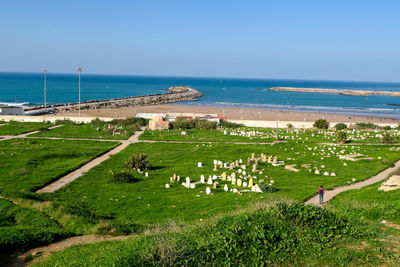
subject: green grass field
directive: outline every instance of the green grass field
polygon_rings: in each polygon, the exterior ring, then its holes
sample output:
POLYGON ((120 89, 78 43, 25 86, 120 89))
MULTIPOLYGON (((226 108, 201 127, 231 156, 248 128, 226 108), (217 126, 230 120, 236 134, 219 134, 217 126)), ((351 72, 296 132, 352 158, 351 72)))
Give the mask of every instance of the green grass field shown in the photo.
POLYGON ((9 196, 24 192, 29 192, 43 186, 65 174, 77 168, 86 162, 110 149, 119 143, 112 142, 78 141, 60 140, 20 139, 0 141, 0 194, 9 196))
MULTIPOLYGON (((171 141, 204 142, 238 142, 263 143, 272 142, 278 140, 282 140, 292 143, 301 143, 305 142, 320 143, 326 142, 333 143, 337 143, 336 136, 337 131, 329 130, 320 130, 278 129, 278 139, 276 136, 276 129, 271 129, 248 127, 242 127, 237 129, 231 129, 203 130, 199 129, 177 130, 146 131, 140 136, 140 140, 171 141)), ((353 143, 381 143, 382 134, 386 131, 364 131, 347 129, 346 131, 349 141, 353 143)), ((390 132, 396 143, 400 142, 399 130, 392 130, 390 132)))
MULTIPOLYGON (((34 139, 16 139, 0 141, 0 195, 17 200, 18 206, 4 199, 0 199, 0 247, 6 250, 21 250, 49 243, 71 235, 100 234, 122 235, 135 234, 134 238, 123 241, 106 242, 72 247, 54 255, 37 266, 71 266, 94 265, 110 266, 175 265, 202 266, 211 264, 236 266, 246 263, 250 265, 319 265, 322 261, 329 265, 396 265, 400 257, 392 247, 400 248, 400 244, 390 241, 400 234, 379 224, 382 219, 400 224, 399 192, 377 192, 378 184, 340 194, 327 205, 327 209, 304 207, 301 203, 314 195, 321 184, 327 189, 364 180, 393 165, 400 157, 398 145, 381 145, 381 131, 347 131, 351 141, 348 145, 318 144, 323 143, 336 143, 335 131, 280 129, 278 138, 288 142, 271 145, 258 144, 275 141, 275 129, 243 128, 237 129, 201 130, 197 129, 185 130, 147 131, 141 136, 141 140, 187 141, 189 143, 135 143, 89 171, 73 182, 51 194, 39 194, 32 192, 55 180, 115 146, 118 142, 34 139), (147 154, 150 165, 148 177, 136 171, 129 171, 137 180, 133 183, 112 183, 113 174, 122 172, 129 157, 139 153, 147 154), (249 184, 251 176, 255 184, 270 184, 278 191, 259 193, 241 191, 251 189, 220 180, 224 171, 229 177, 232 172, 249 184), (281 167, 259 160, 257 170, 252 173, 252 163, 246 163, 253 152, 257 158, 262 153, 285 162, 281 167), (211 185, 197 183, 192 190, 181 185, 187 176, 194 182, 199 182, 201 174, 207 178, 216 174, 219 184, 215 190, 211 185), (222 168, 214 169, 214 160, 230 163, 241 159, 246 166, 245 170, 222 168), (225 185, 242 193, 224 192, 225 185), (352 155, 359 160, 353 161, 339 158, 352 155), (181 182, 169 180, 175 174, 181 177, 181 182), (379 143, 380 145, 357 145, 353 143, 379 143), (230 144, 226 142, 247 142, 255 144, 230 144), (211 187, 212 194, 206 195, 206 187, 211 187), (289 166, 300 172, 290 171, 284 167, 289 166), (197 162, 202 162, 205 167, 197 167, 197 162), (295 203, 290 207, 281 203, 295 203)), ((121 135, 113 135, 106 123, 96 121, 90 125, 58 122, 64 126, 50 130, 45 130, 50 124, 41 125, 36 136, 70 138, 126 139, 144 122, 134 120, 134 127, 126 120, 114 122, 111 127, 121 127, 121 135)), ((35 126, 29 123, 20 127, 13 123, 7 132, 17 134, 35 126)), ((398 130, 392 130, 391 135, 398 139, 398 130)))
POLYGON ((71 138, 98 139, 121 140, 127 139, 134 134, 134 130, 121 128, 120 130, 116 130, 113 135, 113 128, 99 127, 94 125, 86 124, 65 124, 65 125, 52 129, 48 130, 44 130, 39 133, 32 135, 38 137, 48 137, 71 138))
POLYGON ((378 183, 358 190, 353 190, 342 193, 337 196, 329 203, 329 207, 350 215, 356 217, 360 217, 369 220, 379 222, 384 220, 400 224, 400 190, 385 192, 377 190, 383 182, 378 183))
MULTIPOLYGON (((342 166, 345 161, 333 156, 321 159, 321 155, 314 150, 309 151, 307 146, 298 144, 293 150, 287 148, 286 144, 272 145, 243 145, 225 144, 199 145, 195 144, 140 143, 132 145, 117 155, 93 169, 79 179, 55 193, 51 200, 54 201, 53 208, 61 218, 66 212, 75 215, 62 224, 73 226, 69 231, 89 232, 98 231, 99 225, 112 224, 100 231, 120 231, 117 228, 134 223, 138 228, 165 223, 171 220, 179 222, 193 222, 225 212, 230 212, 250 205, 255 201, 262 201, 268 196, 286 197, 298 201, 303 201, 314 195, 322 183, 327 189, 353 182, 353 178, 359 181, 369 177, 388 167, 383 161, 385 159, 392 163, 400 158, 396 151, 391 151, 386 147, 354 146, 342 147, 346 152, 359 151, 376 159, 368 161, 347 162, 347 166, 342 166), (214 174, 221 175, 225 169, 213 172, 213 158, 227 162, 242 158, 244 161, 253 152, 257 154, 277 155, 280 160, 284 160, 289 164, 297 164, 301 171, 297 173, 287 170, 282 166, 275 167, 266 163, 259 163, 259 169, 264 169, 263 174, 255 173, 251 174, 259 178, 254 181, 273 179, 279 191, 265 194, 247 193, 240 195, 223 191, 222 186, 226 183, 232 188, 229 182, 222 182, 213 195, 205 195, 206 184, 198 184, 194 190, 186 188, 176 182, 167 190, 165 184, 170 183, 169 179, 174 173, 184 178, 189 177, 194 181, 199 181, 201 173, 207 177, 214 174), (149 177, 136 173, 136 177, 143 180, 132 184, 111 184, 112 172, 116 173, 122 171, 125 163, 131 155, 142 151, 148 154, 153 168, 149 170, 149 177), (326 176, 309 173, 308 169, 300 166, 308 163, 313 171, 315 166, 322 171, 335 172, 336 176, 326 176), (207 165, 202 168, 196 167, 199 160, 207 165), (326 168, 320 168, 323 163, 326 168), (92 220, 88 221, 89 216, 92 220)), ((328 151, 328 146, 312 146, 321 149, 328 151)))
POLYGON ((36 246, 40 246, 67 237, 68 233, 54 221, 44 214, 34 210, 18 206, 4 199, 0 199, 0 248, 2 252, 24 249, 36 246))
POLYGON ((31 122, 9 122, 5 125, 0 126, 0 135, 17 135, 26 133, 34 131, 39 131, 44 130, 53 125, 49 123, 31 122))

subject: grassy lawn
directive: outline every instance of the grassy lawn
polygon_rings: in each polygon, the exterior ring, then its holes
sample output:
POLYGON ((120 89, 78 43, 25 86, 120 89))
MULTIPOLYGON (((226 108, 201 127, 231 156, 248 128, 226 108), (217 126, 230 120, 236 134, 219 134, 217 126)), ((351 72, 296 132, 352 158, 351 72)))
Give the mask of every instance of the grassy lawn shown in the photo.
MULTIPOLYGON (((276 129, 272 129, 248 127, 243 127, 236 129, 230 129, 226 128, 214 130, 202 130, 198 129, 178 130, 172 130, 146 131, 140 136, 140 140, 173 141, 187 141, 194 142, 198 141, 205 142, 252 142, 256 143, 263 142, 271 142, 276 141, 276 129)), ((309 129, 305 130, 297 129, 278 129, 278 139, 296 143, 308 142, 317 143, 327 142, 332 143, 336 143, 336 131, 328 130, 313 130, 309 129)), ((384 132, 389 132, 393 136, 396 143, 400 142, 399 130, 385 131, 380 131, 376 130, 372 131, 350 130, 350 129, 346 131, 349 140, 354 143, 381 143, 381 137, 384 132)))
POLYGON ((119 143, 113 142, 77 141, 59 140, 24 139, 16 139, 12 140, 7 140, 0 142, 0 193, 3 195, 14 195, 20 192, 29 192, 45 185, 63 175, 77 168, 86 162, 110 149, 119 143))
MULTIPOLYGON (((309 206, 279 204, 270 209, 262 208, 244 213, 233 215, 200 224, 195 227, 179 227, 172 225, 153 234, 139 235, 124 241, 115 241, 99 242, 94 244, 73 246, 51 256, 47 260, 38 263, 33 266, 191 266, 257 266, 272 265, 317 266, 324 262, 323 266, 340 266, 377 265, 385 263, 389 265, 396 265, 398 254, 381 239, 385 238, 374 225, 367 225, 360 220, 349 220, 343 215, 309 206)), ((399 234, 391 234, 394 239, 399 234)))
POLYGON ((28 132, 44 130, 53 125, 51 123, 31 122, 10 122, 6 125, 4 125, 0 127, 0 135, 16 135, 23 134, 28 132))
POLYGON ((117 131, 113 134, 113 129, 106 127, 101 128, 97 126, 88 124, 65 124, 65 125, 52 129, 48 130, 44 130, 39 133, 32 135, 38 137, 48 137, 71 138, 99 139, 120 140, 127 140, 130 136, 134 134, 134 130, 121 128, 121 129, 117 131))
MULTIPOLYGON (((52 199, 59 215, 66 213, 72 214, 77 218, 92 218, 84 221, 97 225, 106 222, 114 224, 103 231, 119 231, 113 228, 131 224, 138 224, 134 227, 162 224, 171 220, 175 221, 192 222, 248 206, 255 201, 263 201, 270 196, 285 197, 299 201, 303 201, 312 196, 321 184, 328 189, 337 186, 368 178, 388 167, 382 160, 393 162, 400 159, 398 152, 389 150, 387 146, 372 147, 368 146, 350 146, 336 147, 345 154, 356 152, 373 157, 374 160, 347 161, 339 159, 336 155, 327 156, 330 146, 298 144, 292 147, 285 144, 273 145, 244 145, 222 144, 200 145, 194 144, 138 143, 131 146, 90 171, 82 177, 54 194, 52 199), (284 160, 288 164, 296 164, 301 171, 297 173, 287 170, 282 166, 274 167, 270 164, 260 162, 258 169, 264 169, 263 174, 251 173, 251 168, 248 172, 257 177, 254 181, 273 179, 279 191, 265 194, 251 193, 236 194, 223 191, 223 184, 228 184, 230 188, 244 189, 243 187, 233 186, 228 182, 219 180, 221 186, 210 195, 205 194, 206 184, 198 184, 194 190, 186 188, 176 182, 167 190, 165 184, 170 183, 169 178, 175 173, 183 179, 188 176, 194 181, 199 181, 202 173, 206 178, 210 175, 221 175, 223 171, 232 172, 228 169, 220 169, 214 173, 212 164, 214 159, 231 162, 241 158, 245 161, 253 151, 257 156, 261 153, 278 156, 278 160, 284 160), (149 170, 149 178, 135 172, 135 176, 142 181, 130 184, 117 184, 111 183, 112 172, 117 173, 123 170, 124 164, 131 155, 140 152, 147 153, 153 168, 149 170), (334 172, 336 176, 317 175, 307 170, 316 168, 322 171, 334 172), (201 169, 197 167, 198 160, 207 165, 201 169), (310 164, 309 168, 300 166, 304 164, 310 164), (345 161, 348 166, 342 166, 345 161)), ((82 222, 72 227, 78 227, 80 231, 94 231, 88 227, 82 227, 82 222)), ((65 224, 73 225, 68 220, 65 224)))
POLYGON ((378 222, 384 220, 400 224, 400 190, 389 191, 387 192, 379 191, 378 189, 383 182, 383 181, 376 184, 357 190, 352 190, 342 193, 337 196, 328 204, 330 208, 332 208, 348 214, 352 216, 359 217, 378 222))
POLYGON ((140 136, 140 140, 175 141, 202 142, 207 142, 211 141, 218 142, 271 142, 276 140, 275 136, 274 136, 272 130, 269 134, 265 131, 260 130, 258 135, 252 136, 247 136, 246 132, 252 133, 251 130, 241 130, 239 133, 243 131, 243 136, 230 135, 228 131, 220 130, 211 130, 191 129, 186 130, 165 130, 151 131, 147 130, 140 136))
POLYGON ((61 121, 57 121, 57 124, 63 125, 63 126, 49 130, 43 131, 32 136, 45 137, 74 138, 97 139, 124 140, 128 139, 132 135, 143 126, 147 125, 147 120, 139 118, 128 118, 126 119, 117 119, 107 122, 96 119, 87 124, 83 123, 75 123, 71 121, 65 120, 61 121))
POLYGON ((0 248, 2 252, 29 248, 35 246, 40 246, 57 240, 66 237, 67 233, 57 223, 53 221, 47 216, 37 211, 18 206, 4 199, 0 199, 0 248))

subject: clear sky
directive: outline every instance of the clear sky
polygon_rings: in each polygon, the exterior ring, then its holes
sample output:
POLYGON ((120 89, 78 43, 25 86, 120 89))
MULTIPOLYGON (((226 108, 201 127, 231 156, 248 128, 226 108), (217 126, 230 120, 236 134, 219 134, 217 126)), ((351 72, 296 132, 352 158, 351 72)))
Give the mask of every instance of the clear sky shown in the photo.
POLYGON ((45 66, 50 72, 72 73, 81 65, 85 73, 144 75, 267 78, 387 81, 400 81, 400 1, 372 0, 269 0, 259 1, 245 0, 241 1, 229 0, 158 0, 127 1, 121 0, 84 0, 52 1, 28 0, 0 0, 0 71, 13 72, 40 72, 45 66))

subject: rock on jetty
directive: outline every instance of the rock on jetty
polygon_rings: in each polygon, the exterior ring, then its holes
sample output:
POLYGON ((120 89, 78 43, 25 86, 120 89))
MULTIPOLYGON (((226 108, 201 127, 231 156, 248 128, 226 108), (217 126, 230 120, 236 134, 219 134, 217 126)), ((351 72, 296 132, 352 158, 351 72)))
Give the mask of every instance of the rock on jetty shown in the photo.
POLYGON ((400 91, 390 91, 368 90, 353 90, 345 89, 341 90, 337 89, 331 89, 311 88, 307 88, 285 87, 271 87, 273 88, 264 89, 264 91, 278 91, 297 92, 318 93, 340 94, 343 95, 360 96, 379 95, 396 96, 400 96, 400 91))
MULTIPOLYGON (((184 101, 192 101, 196 100, 204 94, 192 88, 184 86, 174 86, 166 89, 166 93, 141 96, 130 97, 109 99, 105 100, 92 100, 81 103, 81 110, 90 109, 107 109, 134 106, 157 105, 175 102, 184 101)), ((79 103, 71 103, 67 104, 56 104, 47 107, 50 108, 55 108, 59 111, 71 111, 78 110, 79 106, 79 103)), ((42 109, 42 106, 27 108, 25 111, 42 109)))

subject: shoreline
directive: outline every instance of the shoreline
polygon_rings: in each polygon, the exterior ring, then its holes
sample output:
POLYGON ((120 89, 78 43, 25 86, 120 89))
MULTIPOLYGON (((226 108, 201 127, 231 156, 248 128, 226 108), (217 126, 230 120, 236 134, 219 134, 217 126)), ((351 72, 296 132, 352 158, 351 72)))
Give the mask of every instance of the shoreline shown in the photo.
MULTIPOLYGON (((351 123, 358 123, 362 122, 367 123, 398 124, 400 123, 400 119, 390 118, 385 118, 369 116, 336 114, 316 112, 310 112, 283 110, 271 110, 254 108, 230 107, 217 107, 197 105, 173 104, 163 104, 161 105, 126 107, 109 109, 83 110, 81 112, 81 117, 93 117, 91 118, 102 117, 116 118, 133 117, 140 113, 185 113, 214 114, 221 114, 225 115, 227 120, 257 121, 294 122, 305 122, 309 123, 321 118, 325 119, 332 123, 336 122, 351 123)), ((75 111, 68 111, 64 112, 60 111, 57 115, 69 117, 77 117, 78 113, 75 111)))

